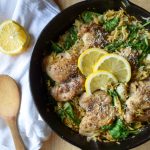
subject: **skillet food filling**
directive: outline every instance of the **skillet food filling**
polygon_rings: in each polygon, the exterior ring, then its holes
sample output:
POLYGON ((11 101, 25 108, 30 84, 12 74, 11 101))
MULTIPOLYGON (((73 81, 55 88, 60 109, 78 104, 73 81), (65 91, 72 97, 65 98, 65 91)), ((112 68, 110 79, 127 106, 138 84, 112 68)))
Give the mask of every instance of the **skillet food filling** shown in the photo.
POLYGON ((85 11, 77 18, 72 26, 56 41, 51 41, 51 46, 49 51, 43 59, 43 68, 45 76, 45 82, 49 96, 52 96, 56 102, 55 110, 58 115, 64 124, 76 132, 87 137, 88 140, 111 141, 120 141, 130 136, 134 136, 143 130, 145 126, 149 124, 150 120, 150 32, 145 28, 149 25, 150 21, 141 22, 134 17, 127 14, 124 10, 120 9, 119 11, 109 10, 102 14, 95 12, 85 11))

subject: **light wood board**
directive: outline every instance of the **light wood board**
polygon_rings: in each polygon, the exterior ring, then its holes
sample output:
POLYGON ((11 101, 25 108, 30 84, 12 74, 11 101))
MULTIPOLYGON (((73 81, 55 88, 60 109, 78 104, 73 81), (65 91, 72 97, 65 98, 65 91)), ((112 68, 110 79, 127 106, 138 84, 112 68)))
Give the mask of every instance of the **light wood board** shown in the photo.
MULTIPOLYGON (((70 144, 59 137, 54 133, 52 133, 52 134, 48 140, 45 143, 44 142, 42 147, 41 150, 78 150, 80 149, 70 144)), ((83 0, 56 0, 56 1, 62 9, 63 9, 75 3, 82 1, 83 0)), ((150 0, 130 0, 134 3, 140 6, 149 11, 150 11, 150 0)), ((133 149, 134 150, 150 150, 150 141, 138 147, 133 149)))

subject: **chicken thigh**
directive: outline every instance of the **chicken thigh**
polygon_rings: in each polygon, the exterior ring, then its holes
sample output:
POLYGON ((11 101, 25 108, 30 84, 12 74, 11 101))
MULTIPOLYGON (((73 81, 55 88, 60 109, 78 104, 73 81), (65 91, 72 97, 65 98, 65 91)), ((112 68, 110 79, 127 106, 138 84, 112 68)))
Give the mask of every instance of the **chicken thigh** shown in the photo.
POLYGON ((138 81, 140 82, 135 82, 131 83, 130 88, 130 96, 126 102, 126 107, 127 105, 126 112, 124 117, 126 121, 126 122, 131 123, 137 121, 150 121, 150 81, 138 81))
POLYGON ((90 96, 87 96, 85 92, 81 97, 79 102, 80 106, 86 110, 86 114, 83 118, 80 124, 79 129, 79 133, 83 135, 90 136, 91 136, 99 130, 102 126, 111 124, 111 123, 115 118, 115 110, 113 106, 112 105, 112 98, 104 91, 98 91, 96 92, 90 96))

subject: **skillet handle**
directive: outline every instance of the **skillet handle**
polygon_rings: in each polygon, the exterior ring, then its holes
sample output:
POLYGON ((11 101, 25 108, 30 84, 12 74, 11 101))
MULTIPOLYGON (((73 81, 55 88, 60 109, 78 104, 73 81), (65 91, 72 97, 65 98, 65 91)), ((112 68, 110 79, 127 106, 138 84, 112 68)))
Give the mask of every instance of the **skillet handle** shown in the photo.
POLYGON ((122 3, 125 7, 129 7, 131 2, 128 0, 123 0, 121 1, 122 3))
POLYGON ((131 2, 129 1, 131 0, 121 0, 120 2, 122 3, 122 7, 125 8, 126 11, 135 16, 139 19, 143 21, 146 20, 142 18, 148 18, 150 16, 150 12, 149 12, 145 10, 139 6, 138 6, 135 4, 131 2))

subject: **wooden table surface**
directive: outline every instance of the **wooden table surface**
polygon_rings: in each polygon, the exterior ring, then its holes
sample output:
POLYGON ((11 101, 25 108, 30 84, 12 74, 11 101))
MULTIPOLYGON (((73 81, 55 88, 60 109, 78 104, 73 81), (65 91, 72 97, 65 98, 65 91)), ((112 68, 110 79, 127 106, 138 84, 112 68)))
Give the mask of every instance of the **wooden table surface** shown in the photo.
MULTIPOLYGON (((80 149, 70 144, 59 137, 53 132, 49 139, 44 143, 43 144, 42 148, 40 149, 43 150, 78 150, 80 149)), ((56 0, 56 1, 62 9, 63 9, 73 4, 82 1, 80 0, 56 0)), ((150 11, 150 0, 129 0, 136 4, 144 8, 149 11, 150 11)), ((134 150, 149 150, 150 148, 150 141, 138 147, 133 149, 134 150)))

